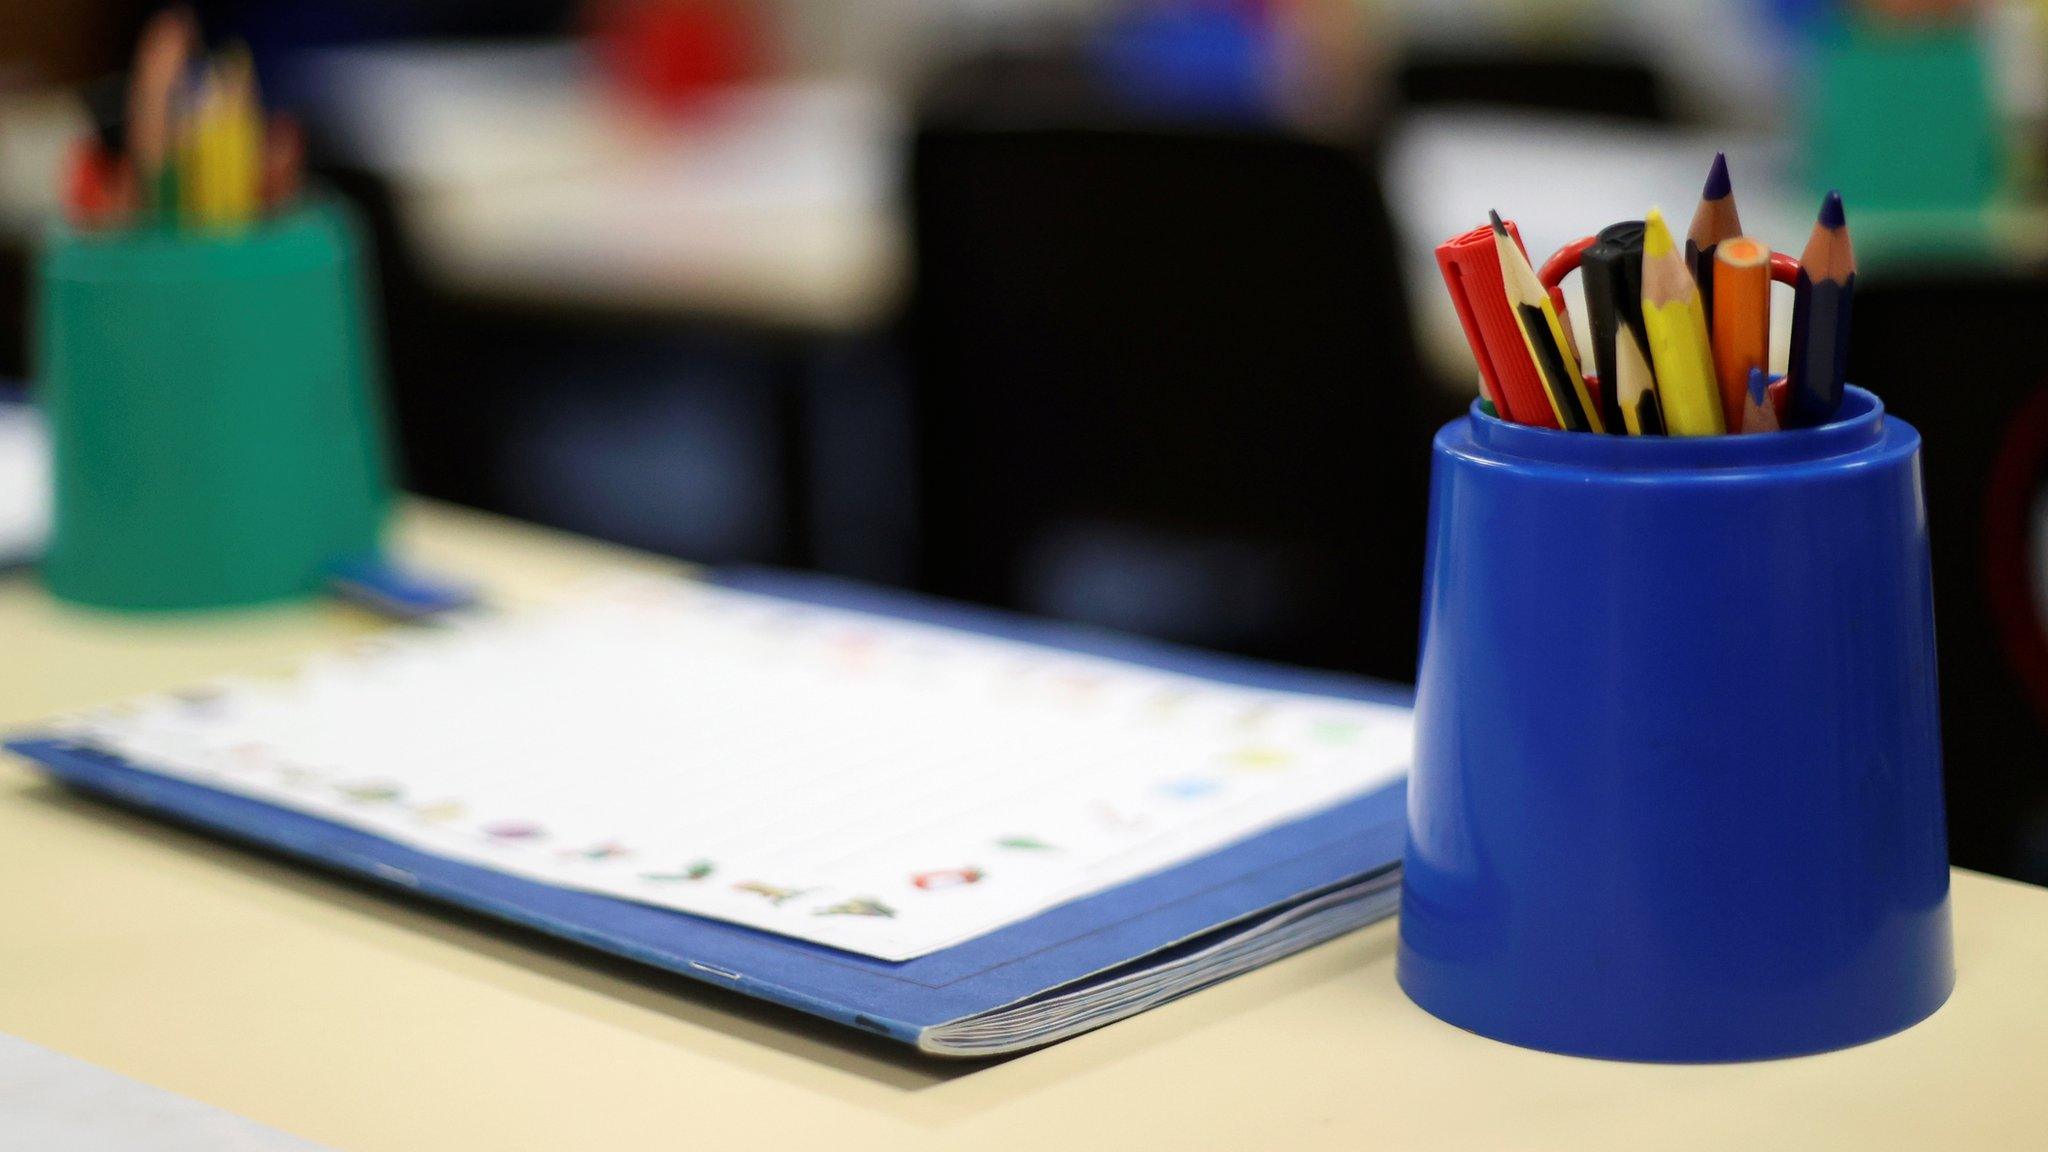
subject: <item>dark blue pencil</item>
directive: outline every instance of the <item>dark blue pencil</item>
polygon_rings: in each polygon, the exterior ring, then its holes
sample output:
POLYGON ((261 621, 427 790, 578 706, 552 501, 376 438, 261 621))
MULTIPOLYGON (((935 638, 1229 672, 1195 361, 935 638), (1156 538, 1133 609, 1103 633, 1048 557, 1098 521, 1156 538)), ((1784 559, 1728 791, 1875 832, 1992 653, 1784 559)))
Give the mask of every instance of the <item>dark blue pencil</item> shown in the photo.
POLYGON ((1845 377, 1856 267, 1840 194, 1831 190, 1823 202, 1816 225, 1801 258, 1801 269, 1796 282, 1788 373, 1790 383, 1784 423, 1792 427, 1818 425, 1832 419, 1841 402, 1845 377))

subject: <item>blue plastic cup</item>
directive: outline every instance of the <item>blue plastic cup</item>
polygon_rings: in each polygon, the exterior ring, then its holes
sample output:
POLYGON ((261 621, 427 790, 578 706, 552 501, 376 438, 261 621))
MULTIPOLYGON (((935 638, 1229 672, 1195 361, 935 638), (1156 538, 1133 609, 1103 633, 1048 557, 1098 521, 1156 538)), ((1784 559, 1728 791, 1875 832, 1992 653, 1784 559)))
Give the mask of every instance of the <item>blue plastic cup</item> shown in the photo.
POLYGON ((1474 410, 1436 435, 1398 978, 1412 1000, 1447 1022, 1521 1046, 1614 1059, 1718 1062, 1809 1053, 1868 1041, 1909 1026, 1938 1009, 1953 986, 1931 582, 1916 431, 1853 386, 1833 424, 1781 433, 1705 438, 1606 437, 1509 424, 1474 410))

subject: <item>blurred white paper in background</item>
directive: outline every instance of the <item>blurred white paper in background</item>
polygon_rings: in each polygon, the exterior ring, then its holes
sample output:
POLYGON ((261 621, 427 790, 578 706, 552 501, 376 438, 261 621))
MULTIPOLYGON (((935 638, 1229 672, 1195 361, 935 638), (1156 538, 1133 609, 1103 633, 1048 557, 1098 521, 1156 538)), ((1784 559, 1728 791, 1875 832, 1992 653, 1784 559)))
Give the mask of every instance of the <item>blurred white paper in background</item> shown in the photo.
POLYGON ((26 404, 0 400, 0 567, 32 560, 41 554, 49 529, 51 492, 49 447, 46 430, 38 411, 26 404))

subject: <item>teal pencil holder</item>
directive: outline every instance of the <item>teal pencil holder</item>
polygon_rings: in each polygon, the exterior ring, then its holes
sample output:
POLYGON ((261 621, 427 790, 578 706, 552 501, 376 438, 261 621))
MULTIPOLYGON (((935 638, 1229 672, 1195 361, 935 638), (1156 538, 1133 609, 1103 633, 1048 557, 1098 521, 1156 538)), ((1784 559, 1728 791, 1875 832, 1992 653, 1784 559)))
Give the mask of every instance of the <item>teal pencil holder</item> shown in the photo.
POLYGON ((235 233, 201 233, 145 228, 105 232, 53 229, 39 258, 39 396, 51 426, 55 515, 42 573, 49 590, 62 599, 106 608, 152 610, 221 608, 306 596, 318 590, 330 562, 377 551, 392 501, 356 228, 339 204, 319 201, 235 233))

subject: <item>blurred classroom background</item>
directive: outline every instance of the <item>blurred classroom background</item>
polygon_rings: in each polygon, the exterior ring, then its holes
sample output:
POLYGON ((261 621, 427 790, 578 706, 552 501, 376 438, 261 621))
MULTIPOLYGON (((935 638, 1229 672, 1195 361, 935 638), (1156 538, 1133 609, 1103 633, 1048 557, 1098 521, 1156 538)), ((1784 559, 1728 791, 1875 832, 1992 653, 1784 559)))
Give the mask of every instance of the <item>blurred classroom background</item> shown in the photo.
MULTIPOLYGON (((210 41, 246 40, 271 103, 301 118, 317 180, 353 202, 370 228, 401 476, 408 490, 698 561, 798 566, 1263 657, 1413 679, 1430 433, 1473 398, 1474 371, 1430 252, 1500 207, 1535 255, 1656 203, 1684 218, 1714 150, 1728 152, 1749 232, 1796 245, 1825 186, 1844 190, 1863 262, 1851 376, 1923 429, 1937 570, 1952 838, 1957 863, 2048 882, 2048 346, 2033 339, 2048 298, 2048 222, 2040 163, 2048 136, 2048 4, 1693 0, 350 0, 315 5, 249 0, 194 5, 210 41)), ((78 0, 0 1, 0 375, 32 384, 30 267, 37 235, 54 213, 65 147, 86 128, 81 87, 123 67, 151 4, 78 0)))

